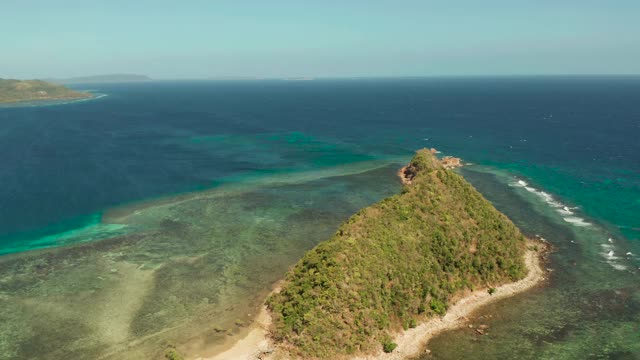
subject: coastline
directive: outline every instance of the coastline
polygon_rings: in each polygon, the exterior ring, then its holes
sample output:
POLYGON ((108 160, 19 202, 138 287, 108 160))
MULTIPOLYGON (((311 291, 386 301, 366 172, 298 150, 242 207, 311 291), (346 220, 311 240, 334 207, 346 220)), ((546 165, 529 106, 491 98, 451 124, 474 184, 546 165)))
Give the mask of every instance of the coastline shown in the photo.
MULTIPOLYGON (((468 316, 487 304, 519 294, 536 286, 546 280, 545 271, 542 266, 544 256, 548 251, 548 244, 530 240, 524 256, 528 272, 525 278, 512 283, 504 284, 496 288, 495 294, 489 294, 486 288, 474 291, 458 300, 449 308, 444 316, 430 319, 414 328, 402 331, 394 336, 394 342, 399 346, 391 353, 380 353, 372 355, 362 355, 347 357, 348 360, 399 360, 412 358, 420 354, 433 337, 445 331, 455 329, 465 325, 468 316), (539 246, 538 250, 532 250, 530 246, 539 246)), ((290 359, 287 355, 279 351, 270 338, 271 316, 265 304, 252 325, 249 333, 226 350, 211 357, 199 357, 194 360, 263 360, 290 359)), ((280 291, 278 285, 273 292, 280 291)))
POLYGON ((82 94, 87 94, 87 96, 75 97, 48 98, 44 99, 29 99, 7 102, 0 102, 0 109, 5 109, 29 107, 51 106, 64 105, 83 102, 95 100, 100 99, 106 96, 106 94, 98 94, 90 92, 82 92, 82 94))
POLYGON ((68 96, 54 97, 44 97, 34 98, 20 99, 5 101, 0 101, 0 105, 18 105, 28 103, 36 103, 52 101, 66 101, 85 100, 89 100, 95 98, 96 96, 88 92, 78 92, 79 95, 68 96))
POLYGON ((231 345, 231 347, 211 357, 197 357, 196 360, 222 360, 269 359, 274 359, 273 355, 273 343, 270 337, 270 333, 269 329, 272 323, 270 315, 266 305, 262 305, 261 310, 252 324, 249 333, 243 338, 231 345))
MULTIPOLYGON (((499 300, 514 296, 535 287, 546 279, 541 257, 545 252, 545 247, 537 251, 528 249, 524 256, 528 272, 526 277, 518 281, 502 285, 496 288, 496 292, 492 295, 484 288, 473 292, 457 301, 449 308, 444 316, 431 319, 415 328, 403 331, 395 336, 394 340, 399 346, 391 353, 382 353, 374 355, 350 357, 350 360, 394 360, 407 359, 419 355, 427 345, 430 339, 443 332, 464 326, 467 321, 467 317, 484 306, 499 300)), ((529 241, 529 245, 538 244, 529 241)))

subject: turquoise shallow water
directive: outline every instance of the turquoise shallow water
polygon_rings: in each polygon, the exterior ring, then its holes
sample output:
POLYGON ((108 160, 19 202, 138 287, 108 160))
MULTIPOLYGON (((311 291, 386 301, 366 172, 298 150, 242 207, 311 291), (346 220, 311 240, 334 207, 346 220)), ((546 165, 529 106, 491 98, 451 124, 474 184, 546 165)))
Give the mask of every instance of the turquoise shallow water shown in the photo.
POLYGON ((640 353, 640 290, 637 280, 639 260, 637 243, 625 241, 621 233, 599 224, 592 218, 582 217, 582 222, 567 222, 557 210, 563 210, 548 204, 547 199, 518 185, 516 178, 505 176, 504 171, 476 171, 470 168, 464 171, 467 178, 527 233, 544 237, 554 245, 554 252, 547 266, 550 271, 545 286, 515 297, 482 308, 470 317, 469 323, 475 326, 489 325, 488 334, 483 337, 466 327, 440 335, 427 344, 432 354, 419 359, 458 359, 480 354, 483 358, 501 359, 506 358, 539 359, 637 359, 640 353))
POLYGON ((0 358, 150 357, 172 342, 189 354, 207 353, 242 334, 269 288, 303 252, 329 236, 353 212, 400 190, 394 172, 418 148, 430 146, 473 163, 461 173, 529 235, 544 237, 555 246, 549 282, 545 288, 495 304, 476 315, 490 326, 490 336, 479 337, 465 330, 443 334, 428 345, 436 358, 638 358, 640 297, 637 275, 640 261, 640 142, 639 78, 552 78, 335 80, 308 82, 171 82, 91 86, 104 98, 72 104, 0 108, 0 151, 6 154, 0 177, 0 299, 1 305, 0 358), (77 318, 75 309, 82 309, 85 317, 77 318))

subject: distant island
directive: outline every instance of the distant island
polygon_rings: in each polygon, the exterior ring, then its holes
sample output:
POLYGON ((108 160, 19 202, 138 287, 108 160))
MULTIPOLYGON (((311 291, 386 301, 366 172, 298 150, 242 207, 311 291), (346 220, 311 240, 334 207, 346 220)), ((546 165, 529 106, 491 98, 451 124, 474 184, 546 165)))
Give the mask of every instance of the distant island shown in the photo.
POLYGON ((78 99, 93 97, 88 93, 75 91, 66 87, 40 80, 26 80, 4 79, 0 79, 0 103, 10 103, 30 101, 47 100, 78 99))
POLYGON ((99 75, 79 77, 75 77, 59 79, 47 79, 47 81, 57 84, 61 84, 65 85, 72 84, 84 84, 113 83, 136 82, 141 82, 152 81, 152 79, 146 75, 132 74, 108 74, 106 75, 99 75))
MULTIPOLYGON (((449 157, 440 160, 435 156, 436 150, 419 150, 410 163, 399 172, 404 185, 401 193, 361 210, 340 227, 334 237, 312 249, 298 262, 269 298, 251 333, 232 348, 207 360, 218 360, 234 358, 283 359, 401 359, 416 356, 431 336, 441 331, 460 326, 474 309, 496 299, 507 297, 530 288, 545 278, 538 257, 548 246, 525 238, 516 226, 458 174, 451 169, 461 165, 460 159, 449 157)), ((480 336, 486 332, 486 325, 480 324, 475 330, 480 336)))

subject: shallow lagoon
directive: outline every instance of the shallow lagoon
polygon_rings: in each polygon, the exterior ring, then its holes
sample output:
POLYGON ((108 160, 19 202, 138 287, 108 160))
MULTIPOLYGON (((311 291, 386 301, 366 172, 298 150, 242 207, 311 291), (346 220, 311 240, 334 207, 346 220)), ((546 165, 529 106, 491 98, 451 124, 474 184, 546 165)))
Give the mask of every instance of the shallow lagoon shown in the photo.
POLYGON ((55 106, 0 108, 0 151, 5 157, 0 172, 0 253, 36 250, 0 256, 0 358, 138 358, 160 354, 170 342, 188 354, 204 354, 241 336, 270 287, 303 252, 329 236, 353 212, 400 190, 394 173, 416 148, 430 146, 477 164, 461 171, 467 178, 529 235, 539 234, 556 246, 547 287, 481 309, 474 321, 490 325, 489 336, 479 337, 463 330, 443 334, 428 345, 436 358, 457 358, 469 355, 479 358, 635 358, 640 353, 638 295, 640 204, 639 112, 640 81, 636 78, 516 78, 508 79, 422 79, 295 82, 181 82, 98 86, 97 91, 109 95, 99 100, 55 106), (543 190, 589 225, 572 222, 541 195, 543 190), (536 193, 518 185, 523 180, 536 193))
POLYGON ((342 221, 357 210, 397 191, 400 186, 395 176, 397 166, 381 166, 377 164, 361 173, 342 174, 318 172, 289 177, 285 186, 280 178, 274 186, 265 182, 241 190, 221 188, 112 210, 104 220, 131 228, 126 235, 54 250, 5 256, 0 261, 2 308, 0 315, 3 324, 0 353, 7 358, 39 358, 62 359, 70 356, 98 358, 147 358, 161 355, 168 344, 178 344, 181 350, 189 354, 210 352, 243 334, 270 288, 304 252, 322 240, 328 238, 342 221))
POLYGON ((541 236, 553 244, 554 252, 547 265, 548 278, 543 287, 484 307, 471 316, 463 328, 445 333, 431 340, 427 347, 432 353, 419 359, 459 359, 475 356, 494 359, 516 358, 521 359, 636 359, 640 351, 640 286, 638 280, 638 244, 624 242, 621 234, 609 231, 591 219, 585 219, 581 222, 566 222, 557 210, 537 194, 523 190, 517 183, 519 178, 505 176, 503 171, 475 171, 471 168, 463 171, 466 177, 502 211, 530 236, 541 236), (481 336, 466 325, 489 325, 488 335, 481 336), (616 256, 608 255, 613 250, 616 256))

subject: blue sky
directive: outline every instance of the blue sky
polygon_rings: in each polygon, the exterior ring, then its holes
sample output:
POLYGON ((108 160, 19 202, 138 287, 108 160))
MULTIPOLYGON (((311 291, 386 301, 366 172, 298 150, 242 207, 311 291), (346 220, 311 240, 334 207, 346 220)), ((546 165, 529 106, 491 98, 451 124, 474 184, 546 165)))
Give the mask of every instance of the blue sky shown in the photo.
POLYGON ((312 76, 317 77, 546 74, 640 74, 640 1, 567 1, 559 0, 517 1, 470 0, 448 1, 367 1, 353 0, 295 1, 157 0, 101 1, 81 0, 1 0, 0 8, 0 77, 33 78, 76 76, 111 73, 141 73, 157 78, 199 78, 237 76, 275 77, 312 76))

